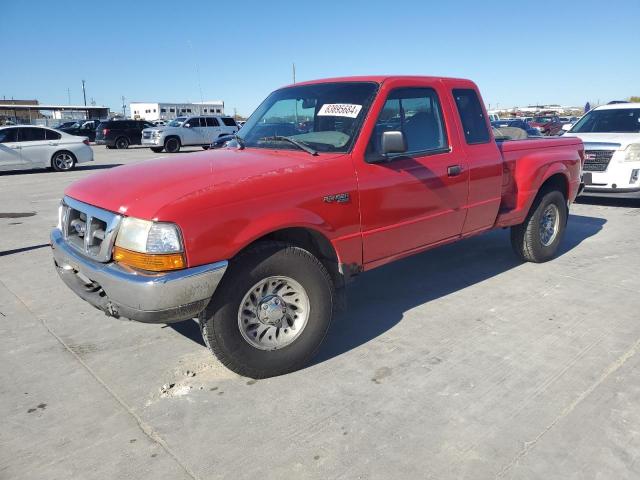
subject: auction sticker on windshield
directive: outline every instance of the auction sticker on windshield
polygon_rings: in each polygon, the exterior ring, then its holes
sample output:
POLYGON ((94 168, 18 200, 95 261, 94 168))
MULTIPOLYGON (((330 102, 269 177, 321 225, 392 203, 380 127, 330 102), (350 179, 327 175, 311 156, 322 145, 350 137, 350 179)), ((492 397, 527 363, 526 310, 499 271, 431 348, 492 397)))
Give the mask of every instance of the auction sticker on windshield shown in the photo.
POLYGON ((324 104, 320 109, 317 114, 319 116, 336 116, 353 118, 357 117, 363 105, 349 104, 324 104))

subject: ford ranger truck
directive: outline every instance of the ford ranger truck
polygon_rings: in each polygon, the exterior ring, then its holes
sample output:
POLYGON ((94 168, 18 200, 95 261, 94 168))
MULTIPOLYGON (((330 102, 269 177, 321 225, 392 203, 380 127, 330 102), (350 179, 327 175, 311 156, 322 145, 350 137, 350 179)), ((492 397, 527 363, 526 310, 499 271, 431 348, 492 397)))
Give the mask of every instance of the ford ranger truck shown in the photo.
POLYGON ((495 141, 477 86, 469 80, 433 77, 371 76, 321 80, 293 85, 274 91, 257 109, 230 144, 223 148, 118 167, 83 179, 67 187, 59 209, 59 224, 50 235, 58 275, 77 295, 109 316, 161 324, 197 318, 206 344, 224 365, 237 373, 258 379, 283 374, 303 367, 320 348, 345 285, 356 275, 407 256, 497 228, 510 227, 512 248, 523 261, 544 262, 555 256, 565 232, 569 209, 580 187, 583 147, 580 138, 547 138, 495 141))

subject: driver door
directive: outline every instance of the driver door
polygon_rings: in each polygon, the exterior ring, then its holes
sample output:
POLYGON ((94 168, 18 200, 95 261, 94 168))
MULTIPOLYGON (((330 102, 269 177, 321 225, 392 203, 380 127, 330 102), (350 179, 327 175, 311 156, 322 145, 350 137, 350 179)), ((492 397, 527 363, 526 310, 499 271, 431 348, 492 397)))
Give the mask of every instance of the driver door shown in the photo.
POLYGON ((453 125, 449 109, 443 112, 441 99, 446 98, 435 83, 394 89, 389 91, 370 138, 363 161, 356 161, 360 193, 364 264, 382 262, 392 257, 409 253, 457 236, 461 234, 466 214, 469 179, 466 156, 463 151, 451 149, 450 140, 457 132, 446 128, 453 125), (383 157, 381 153, 381 138, 384 131, 402 131, 408 148, 406 152, 383 157))
POLYGON ((204 129, 201 125, 201 120, 205 120, 198 117, 192 117, 185 122, 184 127, 184 138, 182 143, 185 145, 201 145, 206 143, 204 136, 204 129))

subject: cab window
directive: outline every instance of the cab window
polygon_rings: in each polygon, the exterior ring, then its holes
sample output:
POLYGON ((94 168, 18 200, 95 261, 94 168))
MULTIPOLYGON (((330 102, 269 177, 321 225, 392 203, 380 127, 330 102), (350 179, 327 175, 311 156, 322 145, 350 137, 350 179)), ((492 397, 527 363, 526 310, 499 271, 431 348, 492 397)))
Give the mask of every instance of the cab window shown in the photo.
POLYGON ((467 144, 477 144, 488 143, 490 140, 489 132, 483 110, 476 92, 472 89, 454 89, 452 93, 454 97, 459 115, 463 128, 467 144))
POLYGON ((403 88, 392 91, 389 95, 379 116, 367 149, 367 156, 372 158, 381 156, 381 139, 384 131, 402 131, 407 144, 407 152, 401 155, 410 155, 439 152, 448 149, 448 143, 441 108, 436 92, 430 88, 403 88))

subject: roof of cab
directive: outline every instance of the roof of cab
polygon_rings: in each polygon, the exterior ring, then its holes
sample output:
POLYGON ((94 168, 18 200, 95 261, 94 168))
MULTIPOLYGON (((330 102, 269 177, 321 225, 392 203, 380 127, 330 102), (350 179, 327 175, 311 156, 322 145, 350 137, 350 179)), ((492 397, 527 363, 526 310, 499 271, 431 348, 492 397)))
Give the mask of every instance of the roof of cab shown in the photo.
POLYGON ((389 80, 407 80, 434 81, 441 80, 446 81, 463 82, 475 85, 472 81, 468 79, 449 77, 432 76, 398 75, 372 75, 370 76, 353 76, 328 78, 299 82, 281 87, 284 88, 294 86, 308 85, 312 84, 323 83, 348 82, 373 82, 381 84, 389 80))

